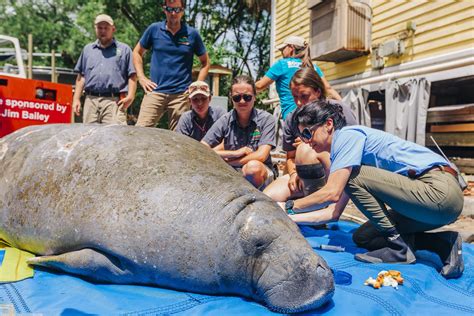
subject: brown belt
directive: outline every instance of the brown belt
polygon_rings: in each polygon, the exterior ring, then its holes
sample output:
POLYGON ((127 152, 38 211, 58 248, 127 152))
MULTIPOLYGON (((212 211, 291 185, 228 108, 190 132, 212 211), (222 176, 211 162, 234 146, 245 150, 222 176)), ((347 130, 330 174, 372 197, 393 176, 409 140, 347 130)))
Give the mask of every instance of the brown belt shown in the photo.
POLYGON ((445 165, 438 165, 431 167, 431 168, 424 171, 418 175, 416 175, 416 171, 412 169, 408 170, 408 176, 411 178, 415 179, 431 171, 442 171, 447 172, 454 176, 457 180, 458 175, 457 171, 449 166, 445 165))
POLYGON ((439 165, 441 166, 435 166, 431 169, 433 170, 444 171, 449 173, 455 177, 457 180, 458 175, 457 171, 449 166, 443 165, 439 165))

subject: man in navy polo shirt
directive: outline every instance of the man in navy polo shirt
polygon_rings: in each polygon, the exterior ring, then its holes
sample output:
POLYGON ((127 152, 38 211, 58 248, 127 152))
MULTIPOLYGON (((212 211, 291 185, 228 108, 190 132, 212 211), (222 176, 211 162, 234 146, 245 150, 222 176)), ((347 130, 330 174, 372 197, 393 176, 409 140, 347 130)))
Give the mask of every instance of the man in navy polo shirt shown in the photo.
POLYGON ((96 16, 95 23, 96 41, 85 46, 74 70, 78 73, 73 100, 73 110, 79 117, 81 110, 81 95, 84 89, 86 95, 84 106, 83 123, 103 123, 108 124, 113 123, 126 124, 126 110, 134 100, 136 89, 136 74, 132 60, 132 52, 129 46, 114 39, 115 26, 111 17, 104 14, 96 16))
POLYGON ((204 81, 210 68, 209 58, 202 40, 198 32, 181 21, 184 14, 185 0, 165 0, 163 7, 166 17, 166 21, 151 24, 143 34, 133 51, 133 61, 136 69, 139 82, 146 93, 142 101, 137 126, 155 126, 166 110, 168 114, 169 126, 171 130, 175 129, 181 115, 190 108, 188 99, 187 90, 192 81, 192 70, 194 54, 198 56, 202 66, 197 80, 204 81), (145 76, 143 69, 143 54, 152 49, 150 79, 145 76))

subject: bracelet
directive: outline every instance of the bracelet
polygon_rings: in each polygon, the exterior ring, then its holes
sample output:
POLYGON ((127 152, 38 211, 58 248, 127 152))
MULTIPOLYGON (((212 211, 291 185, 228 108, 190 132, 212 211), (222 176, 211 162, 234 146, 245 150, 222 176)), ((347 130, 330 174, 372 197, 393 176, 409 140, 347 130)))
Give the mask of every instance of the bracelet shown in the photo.
POLYGON ((295 171, 294 171, 289 174, 290 178, 292 175, 297 173, 296 169, 295 171))

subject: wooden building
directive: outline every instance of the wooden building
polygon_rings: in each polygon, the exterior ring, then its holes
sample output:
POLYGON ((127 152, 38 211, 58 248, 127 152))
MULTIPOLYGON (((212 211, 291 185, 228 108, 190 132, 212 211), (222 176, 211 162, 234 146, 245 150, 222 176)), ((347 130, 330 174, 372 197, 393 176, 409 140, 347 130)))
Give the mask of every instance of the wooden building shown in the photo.
MULTIPOLYGON (((303 36, 310 43, 312 56, 334 88, 349 98, 364 100, 358 109, 370 117, 368 125, 389 131, 406 138, 428 146, 433 146, 431 135, 451 156, 474 157, 474 1, 468 0, 455 1, 449 0, 428 1, 341 0, 272 0, 272 47, 280 43, 289 35, 303 36), (406 93, 404 102, 399 96, 406 93)), ((282 56, 276 49, 271 53, 271 63, 282 56)))

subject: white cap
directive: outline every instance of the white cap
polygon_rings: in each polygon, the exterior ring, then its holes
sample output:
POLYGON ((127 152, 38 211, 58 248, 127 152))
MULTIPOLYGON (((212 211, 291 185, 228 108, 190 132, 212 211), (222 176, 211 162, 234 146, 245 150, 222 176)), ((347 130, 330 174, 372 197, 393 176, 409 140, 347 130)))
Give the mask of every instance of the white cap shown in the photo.
POLYGON ((288 45, 293 45, 297 47, 298 48, 302 48, 306 46, 306 42, 303 37, 290 35, 292 36, 288 36, 283 42, 283 43, 276 46, 277 49, 280 50, 287 46, 288 45))
POLYGON ((198 94, 201 94, 207 97, 211 96, 209 86, 206 82, 202 81, 195 81, 189 86, 188 90, 189 94, 189 98, 191 98, 198 94))
POLYGON ((112 27, 114 24, 113 20, 109 15, 103 14, 99 14, 95 19, 95 20, 94 24, 96 25, 102 22, 105 22, 111 25, 112 27))

